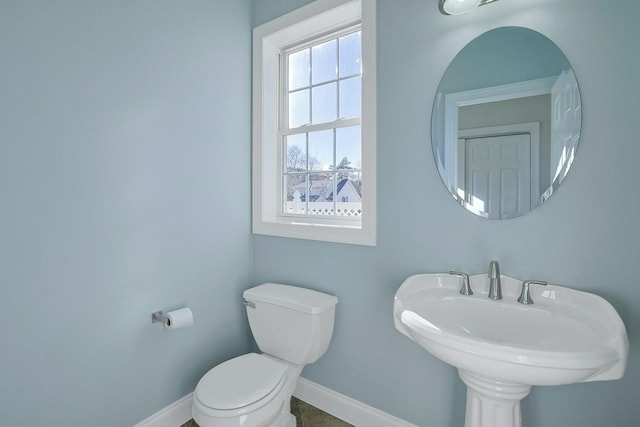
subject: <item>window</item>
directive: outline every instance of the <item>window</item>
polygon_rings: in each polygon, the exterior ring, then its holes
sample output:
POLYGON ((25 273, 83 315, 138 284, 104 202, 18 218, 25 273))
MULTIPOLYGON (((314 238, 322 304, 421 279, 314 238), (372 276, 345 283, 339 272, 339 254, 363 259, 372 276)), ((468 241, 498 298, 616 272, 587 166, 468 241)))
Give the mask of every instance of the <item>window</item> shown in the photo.
POLYGON ((376 128, 375 103, 375 0, 318 0, 289 14, 254 29, 254 84, 253 89, 254 117, 253 152, 253 233, 367 245, 375 245, 376 190, 375 169, 376 128))
POLYGON ((285 106, 279 133, 285 163, 282 171, 283 195, 283 215, 294 216, 342 216, 358 218, 362 213, 362 201, 347 204, 343 193, 352 190, 361 197, 361 40, 361 31, 358 26, 300 46, 296 46, 281 55, 284 82, 280 94, 280 104, 285 106))

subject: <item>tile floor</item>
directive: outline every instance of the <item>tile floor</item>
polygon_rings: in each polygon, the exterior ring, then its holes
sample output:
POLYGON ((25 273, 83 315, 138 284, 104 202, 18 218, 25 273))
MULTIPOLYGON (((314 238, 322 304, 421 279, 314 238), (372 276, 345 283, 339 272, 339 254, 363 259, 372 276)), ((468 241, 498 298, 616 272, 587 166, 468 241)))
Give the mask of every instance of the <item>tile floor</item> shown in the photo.
MULTIPOLYGON (((292 414, 296 417, 297 427, 353 427, 353 426, 302 401, 294 397, 291 399, 291 408, 292 414)), ((195 421, 191 420, 179 427, 198 427, 195 421)))

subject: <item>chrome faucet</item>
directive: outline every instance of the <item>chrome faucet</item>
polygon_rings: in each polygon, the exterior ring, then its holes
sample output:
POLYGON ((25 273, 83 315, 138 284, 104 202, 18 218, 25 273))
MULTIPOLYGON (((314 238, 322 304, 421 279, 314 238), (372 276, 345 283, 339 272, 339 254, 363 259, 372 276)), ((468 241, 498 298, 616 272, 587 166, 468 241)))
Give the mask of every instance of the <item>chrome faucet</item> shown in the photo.
POLYGON ((488 275, 490 287, 488 297, 494 300, 498 300, 502 299, 501 283, 499 266, 498 261, 494 260, 490 262, 488 275))
POLYGON ((541 285, 547 286, 547 281, 529 280, 523 281, 522 290, 520 295, 517 301, 522 304, 529 305, 534 303, 530 295, 529 286, 530 284, 541 285))
POLYGON ((473 295, 473 292, 470 286, 469 281, 469 277, 467 273, 456 271, 450 271, 449 274, 454 275, 461 276, 462 278, 462 285, 459 291, 460 294, 468 296, 473 295))

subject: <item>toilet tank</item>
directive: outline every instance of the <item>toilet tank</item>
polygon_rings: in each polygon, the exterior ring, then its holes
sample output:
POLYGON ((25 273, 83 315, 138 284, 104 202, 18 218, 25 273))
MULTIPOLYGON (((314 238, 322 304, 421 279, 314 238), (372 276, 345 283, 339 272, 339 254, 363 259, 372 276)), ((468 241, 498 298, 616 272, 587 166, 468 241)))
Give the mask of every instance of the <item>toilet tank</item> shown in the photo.
POLYGON ((335 307, 338 301, 335 296, 295 286, 267 283, 246 290, 243 294, 247 308, 248 319, 252 333, 261 351, 291 363, 301 365, 312 363, 319 359, 326 351, 330 343, 334 327, 335 307))

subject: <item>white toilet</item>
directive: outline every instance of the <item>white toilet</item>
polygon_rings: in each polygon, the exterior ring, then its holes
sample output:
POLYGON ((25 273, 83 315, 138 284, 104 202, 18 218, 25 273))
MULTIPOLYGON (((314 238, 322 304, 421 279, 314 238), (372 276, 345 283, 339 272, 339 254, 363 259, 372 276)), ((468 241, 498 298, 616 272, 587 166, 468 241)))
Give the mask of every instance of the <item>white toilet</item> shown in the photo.
POLYGON ((194 393, 192 414, 199 427, 296 427, 295 417, 290 413, 290 400, 301 372, 305 365, 316 361, 326 352, 333 333, 336 297, 300 287, 268 283, 247 290, 243 293, 250 327, 262 354, 250 353, 229 360, 211 369, 199 382, 194 393))

